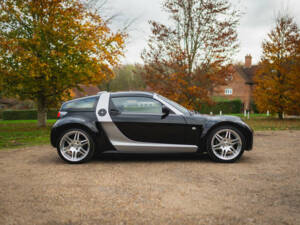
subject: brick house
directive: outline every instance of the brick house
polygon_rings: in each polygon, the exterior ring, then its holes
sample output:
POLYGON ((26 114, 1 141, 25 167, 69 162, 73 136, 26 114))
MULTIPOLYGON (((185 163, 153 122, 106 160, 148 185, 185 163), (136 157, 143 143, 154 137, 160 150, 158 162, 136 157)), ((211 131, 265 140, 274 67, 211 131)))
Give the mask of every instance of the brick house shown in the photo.
POLYGON ((83 85, 79 85, 82 90, 83 91, 81 91, 77 89, 76 88, 72 89, 72 98, 78 98, 92 95, 96 95, 96 94, 101 91, 100 90, 97 86, 92 85, 92 86, 83 85))
POLYGON ((232 65, 231 71, 229 75, 226 79, 227 84, 225 85, 219 86, 214 89, 212 93, 212 97, 220 97, 226 99, 240 99, 243 103, 245 110, 251 110, 251 104, 253 97, 253 85, 254 87, 253 77, 258 67, 257 65, 252 65, 252 59, 251 55, 245 55, 245 65, 232 65))

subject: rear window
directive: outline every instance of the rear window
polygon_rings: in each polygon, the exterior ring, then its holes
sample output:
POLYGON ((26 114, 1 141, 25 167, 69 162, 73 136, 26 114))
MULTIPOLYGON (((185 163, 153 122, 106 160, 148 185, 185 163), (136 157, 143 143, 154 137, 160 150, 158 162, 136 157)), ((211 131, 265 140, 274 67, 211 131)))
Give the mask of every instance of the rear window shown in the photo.
POLYGON ((91 97, 88 97, 74 100, 64 103, 61 108, 61 111, 72 111, 70 110, 77 111, 93 111, 96 107, 96 105, 98 101, 99 96, 95 96, 91 97))

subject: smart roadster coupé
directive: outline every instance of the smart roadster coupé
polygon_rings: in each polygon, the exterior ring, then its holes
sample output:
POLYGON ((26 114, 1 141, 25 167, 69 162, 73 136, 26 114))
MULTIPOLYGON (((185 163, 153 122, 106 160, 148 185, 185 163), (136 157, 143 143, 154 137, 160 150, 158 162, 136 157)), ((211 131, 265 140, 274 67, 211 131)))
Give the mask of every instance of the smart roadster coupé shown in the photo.
POLYGON ((118 153, 207 153, 212 161, 223 162, 233 162, 237 160, 241 157, 245 150, 251 150, 253 142, 253 132, 251 128, 238 117, 230 116, 213 116, 205 115, 190 111, 182 106, 156 93, 144 92, 133 92, 101 92, 96 95, 73 100, 63 103, 58 114, 58 119, 51 131, 51 143, 57 150, 60 157, 67 162, 72 163, 79 163, 88 161, 97 153, 113 152, 118 153))

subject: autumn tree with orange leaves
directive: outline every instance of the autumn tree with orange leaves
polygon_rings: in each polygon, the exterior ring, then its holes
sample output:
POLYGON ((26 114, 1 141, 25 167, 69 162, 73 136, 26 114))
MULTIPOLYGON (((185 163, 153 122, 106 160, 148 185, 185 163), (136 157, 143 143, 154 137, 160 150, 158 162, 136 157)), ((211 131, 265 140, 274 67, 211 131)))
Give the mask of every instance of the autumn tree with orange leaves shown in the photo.
POLYGON ((283 16, 279 16, 276 20, 276 26, 268 35, 268 39, 264 41, 262 45, 263 51, 259 69, 255 77, 256 86, 254 92, 255 102, 261 112, 269 110, 273 113, 277 113, 279 118, 283 119, 283 113, 296 114, 300 114, 300 36, 299 29, 293 18, 287 15, 283 16))
POLYGON ((24 99, 31 99, 36 102, 38 111, 38 126, 45 126, 47 110, 50 106, 60 101, 66 96, 70 95, 71 89, 77 87, 81 84, 98 84, 105 80, 110 79, 113 75, 112 67, 119 63, 119 56, 123 55, 125 33, 119 32, 113 33, 105 22, 96 11, 91 10, 84 1, 74 0, 2 0, 0 4, 0 89, 3 94, 24 99))
POLYGON ((240 18, 240 11, 233 8, 229 1, 225 0, 164 0, 163 8, 170 16, 170 25, 165 25, 155 21, 150 21, 152 28, 152 34, 148 42, 148 47, 142 52, 142 58, 144 61, 144 76, 147 86, 156 91, 178 102, 191 109, 200 110, 201 103, 210 101, 210 93, 215 86, 220 84, 224 84, 226 76, 226 65, 230 64, 231 57, 238 47, 237 40, 237 33, 236 29, 240 18))

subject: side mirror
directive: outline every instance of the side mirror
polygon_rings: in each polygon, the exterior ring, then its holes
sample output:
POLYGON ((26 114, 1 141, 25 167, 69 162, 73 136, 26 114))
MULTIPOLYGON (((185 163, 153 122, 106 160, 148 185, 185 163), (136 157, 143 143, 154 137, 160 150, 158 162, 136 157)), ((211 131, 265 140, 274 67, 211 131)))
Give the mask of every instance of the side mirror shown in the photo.
POLYGON ((165 117, 169 115, 170 113, 170 109, 164 105, 162 107, 162 111, 163 117, 165 117))

